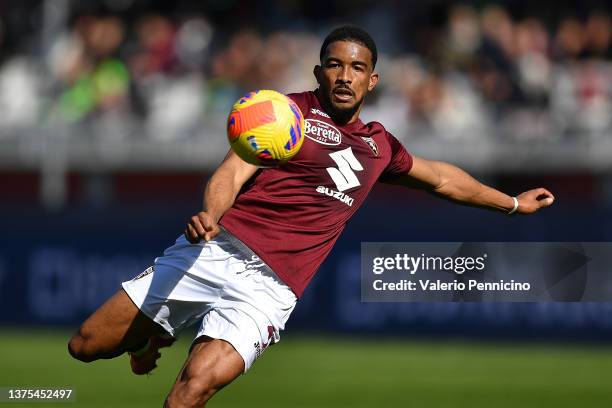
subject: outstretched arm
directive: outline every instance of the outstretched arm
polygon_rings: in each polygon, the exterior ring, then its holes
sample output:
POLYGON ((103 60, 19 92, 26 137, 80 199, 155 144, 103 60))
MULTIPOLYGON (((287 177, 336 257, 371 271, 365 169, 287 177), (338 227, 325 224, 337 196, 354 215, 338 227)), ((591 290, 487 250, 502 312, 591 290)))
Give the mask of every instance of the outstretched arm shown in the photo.
MULTIPOLYGON (((394 184, 399 184, 428 190, 440 196, 461 204, 498 210, 508 213, 513 210, 515 203, 514 198, 481 183, 464 171, 457 167, 448 163, 428 160, 413 156, 413 164, 411 170, 403 176, 393 181, 394 184)), ((515 212, 523 214, 533 213, 541 208, 549 206, 554 202, 554 195, 544 188, 538 188, 521 193, 517 196, 518 206, 515 212)))
POLYGON ((196 243, 203 239, 206 241, 210 240, 218 234, 220 230, 217 223, 223 215, 233 204, 235 199, 243 185, 253 176, 258 169, 256 166, 247 163, 241 159, 231 150, 230 150, 222 163, 214 173, 208 182, 204 194, 204 210, 193 216, 189 221, 185 230, 185 236, 192 243, 196 243))

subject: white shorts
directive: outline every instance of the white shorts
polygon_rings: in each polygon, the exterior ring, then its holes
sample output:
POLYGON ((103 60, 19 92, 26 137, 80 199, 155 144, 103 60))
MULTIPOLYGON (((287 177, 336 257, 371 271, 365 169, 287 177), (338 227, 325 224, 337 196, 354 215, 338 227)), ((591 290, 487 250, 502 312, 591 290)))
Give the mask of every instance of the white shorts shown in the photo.
POLYGON ((223 229, 221 233, 209 242, 191 244, 182 236, 177 239, 174 245, 167 249, 162 257, 155 258, 155 264, 133 279, 122 283, 124 289, 135 304, 143 313, 162 326, 170 335, 175 336, 178 331, 199 321, 201 325, 196 337, 205 336, 229 342, 243 358, 246 372, 267 347, 280 340, 280 333, 294 308, 297 300, 296 296, 284 282, 242 242, 223 229))

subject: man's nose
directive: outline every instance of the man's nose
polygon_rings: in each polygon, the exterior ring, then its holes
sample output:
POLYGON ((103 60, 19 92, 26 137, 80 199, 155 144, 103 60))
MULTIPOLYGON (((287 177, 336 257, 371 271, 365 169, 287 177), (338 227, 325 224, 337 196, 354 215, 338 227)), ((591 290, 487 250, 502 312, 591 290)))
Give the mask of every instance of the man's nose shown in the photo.
POLYGON ((338 83, 351 83, 352 79, 350 75, 349 69, 345 68, 342 68, 338 74, 336 81, 338 83))

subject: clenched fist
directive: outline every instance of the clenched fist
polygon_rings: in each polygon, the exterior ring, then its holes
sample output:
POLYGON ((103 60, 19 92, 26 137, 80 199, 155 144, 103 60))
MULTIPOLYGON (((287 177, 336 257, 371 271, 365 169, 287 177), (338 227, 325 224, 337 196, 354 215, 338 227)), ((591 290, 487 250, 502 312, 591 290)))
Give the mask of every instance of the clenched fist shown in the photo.
POLYGON ((211 215, 204 211, 202 211, 190 218, 184 233, 187 240, 193 244, 198 243, 203 239, 204 241, 208 241, 214 238, 220 232, 220 228, 215 219, 211 215))
POLYGON ((541 208, 547 207, 551 205, 554 201, 554 196, 547 190, 543 188, 539 188, 530 190, 519 195, 517 197, 519 205, 516 213, 525 214, 530 214, 535 212, 541 208))

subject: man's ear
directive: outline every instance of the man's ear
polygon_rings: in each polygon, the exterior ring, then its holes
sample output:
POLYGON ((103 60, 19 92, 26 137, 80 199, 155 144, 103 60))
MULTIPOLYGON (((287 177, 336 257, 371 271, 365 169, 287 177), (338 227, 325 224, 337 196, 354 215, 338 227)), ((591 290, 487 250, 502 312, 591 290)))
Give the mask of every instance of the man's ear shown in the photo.
POLYGON ((375 87, 377 84, 379 79, 379 75, 377 73, 373 72, 370 76, 368 88, 368 91, 372 91, 375 87))
POLYGON ((318 84, 320 84, 319 75, 320 75, 321 67, 320 65, 315 65, 313 71, 313 73, 318 84))

